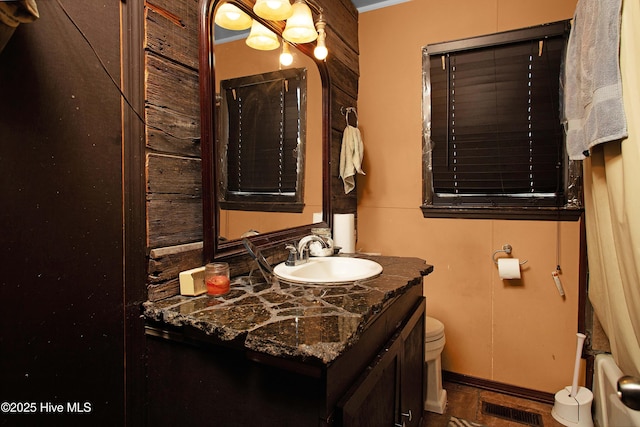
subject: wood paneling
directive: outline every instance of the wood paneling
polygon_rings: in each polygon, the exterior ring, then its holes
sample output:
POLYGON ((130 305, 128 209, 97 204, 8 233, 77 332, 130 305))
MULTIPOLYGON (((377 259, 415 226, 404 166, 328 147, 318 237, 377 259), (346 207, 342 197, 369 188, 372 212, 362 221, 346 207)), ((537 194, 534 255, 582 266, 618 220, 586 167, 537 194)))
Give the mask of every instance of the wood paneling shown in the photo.
POLYGON ((185 195, 191 198, 201 198, 200 159, 188 158, 178 156, 152 153, 147 156, 148 163, 147 166, 147 188, 150 194, 163 194, 167 195, 178 194, 185 195))
POLYGON ((198 48, 197 37, 194 37, 194 31, 197 36, 198 20, 198 0, 184 0, 180 1, 170 0, 153 0, 145 2, 146 8, 147 49, 194 70, 198 70, 198 48))
POLYGON ((201 264, 201 250, 189 244, 202 240, 202 209, 201 198, 199 105, 197 67, 198 61, 198 0, 171 1, 167 0, 154 0, 145 3, 145 67, 146 117, 147 241, 149 255, 147 284, 149 298, 155 300, 179 293, 178 272, 201 264))
POLYGON ((357 213, 357 190, 345 195, 343 183, 339 176, 340 153, 342 142, 342 132, 346 126, 345 118, 340 109, 357 106, 359 69, 358 52, 358 12, 349 0, 326 0, 321 2, 325 10, 328 26, 327 44, 329 48, 329 54, 327 61, 331 83, 331 105, 330 110, 331 130, 331 146, 330 153, 331 163, 330 184, 332 209, 334 213, 357 213))
POLYGON ((191 116, 178 114, 159 106, 152 105, 148 103, 146 107, 147 115, 147 145, 149 149, 159 152, 168 152, 193 157, 200 157, 200 135, 199 120, 191 116))

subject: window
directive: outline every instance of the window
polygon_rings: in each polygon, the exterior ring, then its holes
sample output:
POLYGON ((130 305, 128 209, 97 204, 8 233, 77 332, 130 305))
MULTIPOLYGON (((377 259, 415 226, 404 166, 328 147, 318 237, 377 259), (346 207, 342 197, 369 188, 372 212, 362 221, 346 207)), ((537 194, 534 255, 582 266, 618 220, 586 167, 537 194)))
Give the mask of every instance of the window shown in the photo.
POLYGON ((426 46, 423 50, 425 133, 424 198, 423 211, 425 216, 461 216, 483 218, 542 218, 557 219, 569 212, 580 214, 575 195, 576 188, 568 184, 579 180, 580 168, 570 164, 564 148, 564 134, 560 121, 560 71, 568 29, 567 21, 537 27, 469 39, 426 46))
POLYGON ((222 156, 220 181, 220 206, 225 209, 291 212, 302 212, 304 206, 303 199, 304 141, 306 121, 306 69, 289 69, 221 81, 222 103, 219 135, 222 156))

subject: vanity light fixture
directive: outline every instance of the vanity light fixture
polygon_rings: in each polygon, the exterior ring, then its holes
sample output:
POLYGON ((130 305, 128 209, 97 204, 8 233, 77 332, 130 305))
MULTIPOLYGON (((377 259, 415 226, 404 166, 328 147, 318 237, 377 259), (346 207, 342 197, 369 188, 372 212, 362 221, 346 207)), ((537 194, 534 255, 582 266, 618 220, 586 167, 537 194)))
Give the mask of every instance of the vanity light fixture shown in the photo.
MULTIPOLYGON (((289 0, 256 0, 252 11, 259 17, 269 21, 286 21, 282 32, 283 48, 280 61, 284 66, 286 61, 292 60, 288 45, 284 41, 294 44, 310 43, 317 40, 313 55, 319 60, 324 60, 328 54, 326 43, 326 22, 323 15, 323 9, 311 0, 295 0, 292 6, 289 0), (313 13, 317 14, 317 20, 314 24, 313 13)), ((244 30, 251 27, 250 33, 246 41, 247 45, 258 50, 276 50, 280 45, 278 38, 273 31, 253 19, 239 7, 231 3, 222 3, 216 12, 215 19, 216 25, 229 30, 244 30)), ((280 24, 275 24, 275 29, 280 24)))
POLYGON ((280 56, 280 61, 281 65, 286 66, 290 66, 293 62, 293 57, 291 53, 289 48, 289 44, 285 41, 283 41, 282 46, 283 44, 282 52, 280 56))
POLYGON ((304 0, 296 0, 292 7, 293 9, 293 13, 289 19, 287 20, 285 28, 282 34, 283 38, 292 43, 308 43, 316 40, 318 36, 314 24, 311 9, 304 0))
POLYGON ((254 20, 252 24, 250 33, 245 42, 248 46, 257 50, 272 50, 276 49, 281 45, 276 35, 270 30, 258 22, 254 20))
POLYGON ((223 28, 230 30, 244 30, 251 27, 253 19, 248 15, 236 6, 230 3, 223 3, 216 12, 214 23, 223 28))
POLYGON ((291 17, 293 10, 290 0, 257 0, 252 10, 260 17, 268 20, 283 21, 291 17))

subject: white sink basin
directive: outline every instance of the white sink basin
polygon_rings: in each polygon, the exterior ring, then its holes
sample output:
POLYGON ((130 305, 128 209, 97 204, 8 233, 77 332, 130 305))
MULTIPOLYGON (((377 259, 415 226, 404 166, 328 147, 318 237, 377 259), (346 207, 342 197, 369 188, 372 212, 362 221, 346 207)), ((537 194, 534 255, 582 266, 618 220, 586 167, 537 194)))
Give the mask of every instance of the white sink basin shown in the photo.
POLYGON ((297 266, 287 266, 284 262, 275 266, 273 271, 276 276, 281 279, 295 282, 327 284, 328 283, 343 283, 366 279, 379 275, 383 269, 381 265, 376 262, 367 259, 344 257, 311 257, 308 262, 297 266))

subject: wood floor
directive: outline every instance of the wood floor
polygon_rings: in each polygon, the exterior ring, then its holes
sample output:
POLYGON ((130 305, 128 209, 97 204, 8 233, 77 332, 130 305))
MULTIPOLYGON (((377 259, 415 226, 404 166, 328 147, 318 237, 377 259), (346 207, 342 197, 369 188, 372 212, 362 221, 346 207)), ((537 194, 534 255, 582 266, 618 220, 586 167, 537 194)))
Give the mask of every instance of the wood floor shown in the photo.
POLYGON ((447 392, 447 402, 446 412, 442 415, 425 411, 424 427, 446 427, 451 416, 482 424, 489 427, 520 427, 534 425, 548 427, 564 427, 551 416, 552 405, 524 399, 450 382, 444 382, 443 387, 447 392), (510 408, 540 415, 540 424, 532 424, 510 420, 487 414, 483 410, 483 401, 491 405, 510 408))

